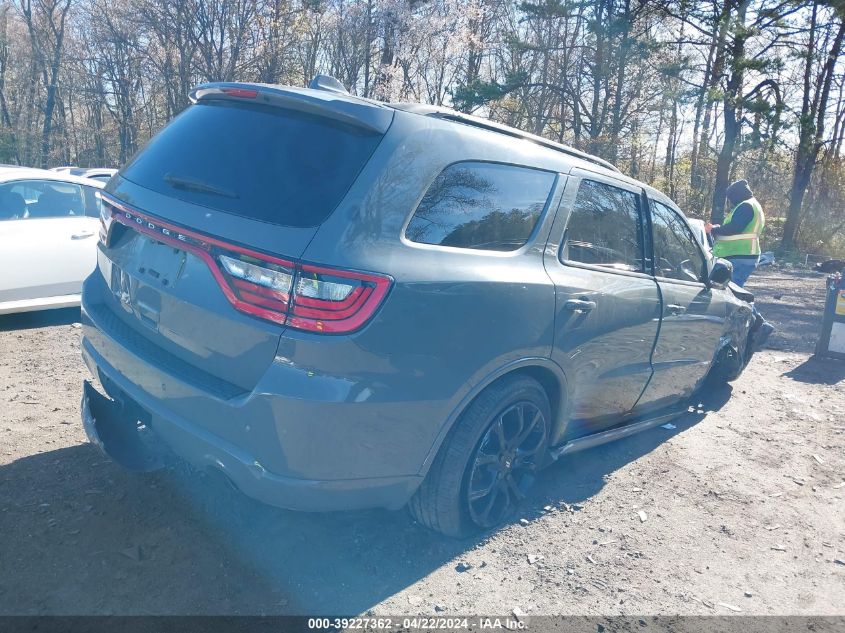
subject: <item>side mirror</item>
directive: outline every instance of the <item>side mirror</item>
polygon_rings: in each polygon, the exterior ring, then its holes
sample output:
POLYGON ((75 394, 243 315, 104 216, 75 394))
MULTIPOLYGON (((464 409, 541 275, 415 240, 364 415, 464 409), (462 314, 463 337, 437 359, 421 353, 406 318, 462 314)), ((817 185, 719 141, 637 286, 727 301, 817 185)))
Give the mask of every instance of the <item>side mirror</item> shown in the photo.
POLYGON ((711 285, 720 287, 724 287, 732 280, 733 268, 732 263, 728 260, 716 257, 709 275, 709 280, 711 285))

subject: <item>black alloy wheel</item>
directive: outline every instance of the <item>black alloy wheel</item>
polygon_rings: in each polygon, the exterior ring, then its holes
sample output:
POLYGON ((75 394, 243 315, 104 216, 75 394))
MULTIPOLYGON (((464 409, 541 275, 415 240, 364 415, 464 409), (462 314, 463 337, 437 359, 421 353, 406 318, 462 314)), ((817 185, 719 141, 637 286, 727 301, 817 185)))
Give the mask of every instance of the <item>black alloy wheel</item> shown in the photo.
POLYGON ((499 524, 512 513, 533 483, 544 456, 548 422, 543 412, 536 404, 528 401, 521 401, 510 405, 497 415, 478 444, 469 466, 465 496, 470 518, 478 527, 489 528, 499 524))

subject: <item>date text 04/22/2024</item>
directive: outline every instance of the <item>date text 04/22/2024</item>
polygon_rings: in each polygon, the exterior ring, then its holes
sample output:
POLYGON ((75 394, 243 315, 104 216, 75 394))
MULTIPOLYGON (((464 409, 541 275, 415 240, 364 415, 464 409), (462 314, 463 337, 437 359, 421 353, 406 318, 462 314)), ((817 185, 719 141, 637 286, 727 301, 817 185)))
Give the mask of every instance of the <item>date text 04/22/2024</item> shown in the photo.
POLYGON ((357 617, 353 618, 308 618, 308 628, 314 630, 356 630, 465 630, 469 629, 492 630, 521 630, 525 628, 525 623, 516 618, 506 617, 479 617, 475 618, 459 617, 406 617, 402 618, 378 617, 357 617))

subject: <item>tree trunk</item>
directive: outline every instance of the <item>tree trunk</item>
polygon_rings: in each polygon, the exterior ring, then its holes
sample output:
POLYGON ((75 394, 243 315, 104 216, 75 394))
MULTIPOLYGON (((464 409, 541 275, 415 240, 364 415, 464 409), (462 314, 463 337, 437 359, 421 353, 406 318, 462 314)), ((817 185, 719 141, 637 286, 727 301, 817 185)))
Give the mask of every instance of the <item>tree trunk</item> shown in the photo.
POLYGON ((728 28, 730 20, 730 10, 733 0, 723 0, 723 5, 714 26, 716 37, 713 63, 708 80, 702 87, 703 93, 703 119, 698 136, 694 136, 694 142, 697 142, 696 159, 696 169, 692 176, 702 176, 694 179, 692 190, 693 194, 693 208, 703 214, 705 210, 706 180, 703 176, 700 166, 709 148, 709 139, 711 131, 711 122, 715 101, 713 94, 718 86, 720 81, 725 60, 725 51, 728 28))
POLYGON ((706 101, 709 105, 708 93, 713 69, 714 59, 716 53, 719 27, 716 23, 708 50, 708 54, 705 66, 702 84, 698 91, 695 108, 692 142, 690 174, 690 189, 694 190, 700 186, 699 181, 698 164, 700 147, 699 138, 699 134, 706 101))
MULTIPOLYGON (((842 50, 843 38, 845 34, 845 17, 842 17, 835 37, 827 56, 816 86, 816 96, 811 100, 809 96, 809 78, 812 74, 813 55, 808 53, 805 69, 805 92, 799 129, 799 140, 796 151, 795 168, 789 196, 789 205, 780 249, 785 251, 794 249, 797 232, 800 222, 804 196, 811 180, 823 142, 825 118, 836 62, 842 50)), ((810 36, 810 53, 813 47, 813 38, 816 34, 815 21, 817 3, 814 8, 810 36)))
POLYGON ((726 196, 725 192, 729 183, 731 167, 740 130, 739 116, 741 112, 745 57, 745 44, 749 34, 745 29, 745 17, 750 0, 741 0, 737 7, 736 26, 731 52, 731 75, 728 81, 723 101, 724 119, 724 141, 717 162, 710 217, 713 223, 718 224, 723 221, 726 196))
POLYGON ((630 0, 625 0, 624 11, 621 21, 624 26, 618 51, 618 55, 615 91, 611 119, 610 140, 607 157, 611 164, 617 162, 622 124, 622 106, 628 58, 630 51, 630 37, 631 19, 630 0))

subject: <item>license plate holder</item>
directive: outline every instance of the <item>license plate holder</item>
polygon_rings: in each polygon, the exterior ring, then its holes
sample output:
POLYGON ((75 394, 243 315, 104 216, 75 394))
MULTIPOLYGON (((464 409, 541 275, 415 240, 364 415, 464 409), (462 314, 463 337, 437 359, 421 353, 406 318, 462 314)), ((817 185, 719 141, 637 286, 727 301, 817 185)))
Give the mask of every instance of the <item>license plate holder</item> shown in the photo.
POLYGON ((184 265, 186 257, 186 252, 173 246, 155 240, 150 238, 144 237, 141 242, 139 256, 140 265, 138 271, 148 283, 153 279, 165 287, 172 287, 178 279, 184 265))

